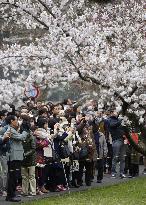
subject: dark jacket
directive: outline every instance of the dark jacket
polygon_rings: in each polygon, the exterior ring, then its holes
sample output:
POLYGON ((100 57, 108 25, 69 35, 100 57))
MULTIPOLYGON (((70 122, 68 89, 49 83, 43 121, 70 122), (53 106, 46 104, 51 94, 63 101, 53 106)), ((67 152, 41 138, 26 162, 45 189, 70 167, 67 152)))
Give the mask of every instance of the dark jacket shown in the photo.
POLYGON ((54 126, 55 124, 60 122, 60 118, 56 117, 58 116, 52 115, 54 116, 50 116, 50 118, 48 122, 48 127, 52 130, 54 130, 54 126))
POLYGON ((65 132, 60 135, 59 133, 55 139, 54 137, 54 148, 58 155, 60 155, 60 146, 61 142, 69 135, 65 132))
POLYGON ((112 137, 112 141, 119 140, 124 141, 123 134, 124 136, 124 130, 121 124, 122 120, 120 119, 117 118, 119 117, 112 116, 108 119, 109 125, 109 132, 110 132, 112 137))
POLYGON ((4 138, 0 137, 0 145, 4 144, 3 143, 3 139, 4 138))
POLYGON ((36 164, 36 141, 33 135, 31 133, 29 134, 28 134, 26 139, 27 140, 23 141, 24 157, 22 164, 22 166, 26 167, 35 166, 36 164))

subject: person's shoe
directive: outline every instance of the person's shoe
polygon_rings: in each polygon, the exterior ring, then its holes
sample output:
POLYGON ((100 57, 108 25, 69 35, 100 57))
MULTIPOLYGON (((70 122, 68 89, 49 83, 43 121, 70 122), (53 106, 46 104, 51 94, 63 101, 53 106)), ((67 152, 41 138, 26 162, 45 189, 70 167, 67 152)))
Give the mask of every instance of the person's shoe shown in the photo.
POLYGON ((86 185, 87 186, 91 186, 91 182, 87 182, 86 185))
POLYGON ((79 184, 75 183, 74 186, 75 188, 79 188, 81 186, 79 184))
POLYGON ((30 196, 36 196, 36 192, 32 192, 34 193, 30 192, 29 195, 30 196))
POLYGON ((69 186, 69 188, 74 188, 75 186, 71 183, 67 186, 69 186))
POLYGON ((7 197, 7 193, 8 192, 4 191, 3 190, 2 197, 7 197))
POLYGON ((57 188, 61 191, 66 191, 67 189, 62 185, 58 185, 57 188))
POLYGON ((60 191, 57 187, 55 188, 50 188, 49 191, 52 192, 60 192, 60 191))
POLYGON ((107 174, 111 175, 111 171, 109 169, 107 173, 107 174))
POLYGON ((77 183, 79 186, 83 186, 83 182, 79 182, 77 183))
POLYGON ((91 182, 95 181, 94 180, 94 176, 91 177, 91 182))
POLYGON ((44 195, 44 193, 39 190, 37 190, 37 195, 44 195))
POLYGON ((22 191, 22 187, 21 186, 17 186, 16 189, 16 191, 21 192, 22 191))
POLYGON ((146 169, 144 169, 143 172, 144 175, 146 175, 146 169))
POLYGON ((75 188, 79 188, 80 186, 77 181, 76 178, 72 183, 72 184, 75 188))
POLYGON ((60 191, 57 187, 54 191, 53 189, 52 192, 60 192, 60 191))
POLYGON ((10 198, 6 197, 6 201, 15 202, 20 202, 22 200, 20 198, 16 197, 14 197, 10 198))
POLYGON ((26 197, 28 196, 28 194, 21 192, 21 196, 26 197))
POLYGON ((62 191, 66 191, 68 189, 64 187, 63 187, 59 190, 62 191))
POLYGON ((128 175, 128 178, 133 178, 133 176, 132 175, 128 175))
POLYGON ((120 178, 123 179, 128 177, 124 174, 120 174, 120 178))
POLYGON ((45 189, 47 188, 43 187, 39 190, 44 193, 48 193, 49 191, 45 189))
POLYGON ((69 188, 75 188, 73 187, 78 188, 80 187, 80 185, 76 183, 72 183, 72 187, 69 188))
POLYGON ((29 195, 26 197, 30 198, 35 197, 33 195, 29 195))
POLYGON ((116 178, 116 174, 114 173, 112 173, 111 178, 116 178))
POLYGON ((102 180, 97 180, 97 183, 102 183, 102 180))

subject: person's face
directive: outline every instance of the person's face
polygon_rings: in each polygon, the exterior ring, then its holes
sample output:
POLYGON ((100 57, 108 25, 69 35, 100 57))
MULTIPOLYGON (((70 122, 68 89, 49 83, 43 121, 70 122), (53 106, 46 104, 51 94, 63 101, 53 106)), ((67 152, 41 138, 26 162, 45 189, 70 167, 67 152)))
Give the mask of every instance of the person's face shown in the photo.
POLYGON ((60 105, 58 105, 58 109, 61 110, 62 110, 62 106, 60 105))
POLYGON ((19 127, 18 126, 18 121, 17 117, 14 118, 16 119, 11 121, 11 125, 15 128, 19 127))
POLYGON ((68 105, 72 105, 72 103, 71 99, 68 99, 67 105, 68 103, 68 105))
POLYGON ((37 102, 37 106, 38 108, 42 106, 42 103, 41 102, 37 102))
POLYGON ((21 113, 28 113, 28 109, 24 108, 22 110, 21 108, 21 113))
POLYGON ((20 127, 23 121, 21 117, 19 117, 18 122, 18 123, 20 127))
POLYGON ((6 115, 2 116, 1 117, 2 121, 4 121, 6 117, 6 115))
POLYGON ((34 106, 35 104, 35 102, 33 101, 31 101, 31 105, 34 106))
POLYGON ((48 127, 48 123, 45 123, 44 125, 44 129, 46 129, 47 131, 48 127))
POLYGON ((31 127, 34 127, 35 125, 34 120, 31 120, 30 123, 31 127))
POLYGON ((60 111, 59 107, 57 105, 55 108, 54 106, 53 113, 54 114, 58 115, 60 111))
POLYGON ((80 113, 81 109, 81 107, 78 107, 77 109, 77 113, 80 113))
POLYGON ((48 116, 47 112, 46 112, 41 115, 44 117, 48 117, 48 116))
POLYGON ((34 105, 33 103, 29 103, 29 108, 33 109, 34 105))
POLYGON ((115 112, 112 112, 112 116, 118 117, 119 113, 117 111, 113 111, 115 112))
POLYGON ((96 117, 102 117, 102 112, 98 111, 97 113, 96 111, 96 117))

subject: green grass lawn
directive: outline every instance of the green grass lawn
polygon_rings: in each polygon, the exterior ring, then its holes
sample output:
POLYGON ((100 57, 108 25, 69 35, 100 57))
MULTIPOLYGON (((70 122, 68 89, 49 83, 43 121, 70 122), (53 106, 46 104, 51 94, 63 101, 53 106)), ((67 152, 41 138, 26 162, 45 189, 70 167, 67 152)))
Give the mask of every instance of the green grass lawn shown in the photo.
POLYGON ((144 178, 140 178, 129 181, 121 184, 108 186, 106 187, 90 189, 90 190, 73 193, 60 196, 51 197, 46 199, 26 203, 23 205, 142 205, 146 204, 146 178, 142 177, 144 178))

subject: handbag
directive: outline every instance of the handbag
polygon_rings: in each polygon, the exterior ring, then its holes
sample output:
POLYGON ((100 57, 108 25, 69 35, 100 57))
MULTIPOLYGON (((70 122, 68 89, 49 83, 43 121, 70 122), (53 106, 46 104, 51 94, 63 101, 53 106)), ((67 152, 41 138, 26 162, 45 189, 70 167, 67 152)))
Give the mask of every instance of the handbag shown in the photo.
POLYGON ((45 164, 45 160, 43 156, 38 155, 37 154, 36 159, 37 164, 45 164))
POLYGON ((45 147, 46 147, 46 143, 45 139, 37 139, 37 148, 41 149, 45 147))

